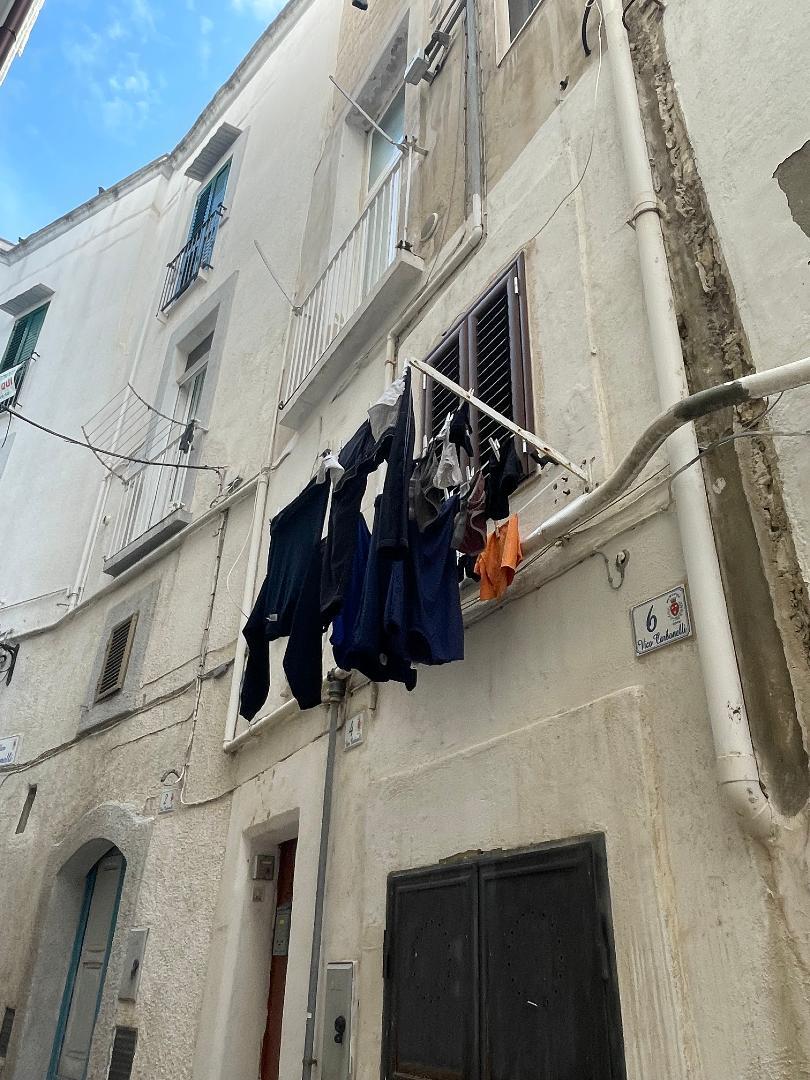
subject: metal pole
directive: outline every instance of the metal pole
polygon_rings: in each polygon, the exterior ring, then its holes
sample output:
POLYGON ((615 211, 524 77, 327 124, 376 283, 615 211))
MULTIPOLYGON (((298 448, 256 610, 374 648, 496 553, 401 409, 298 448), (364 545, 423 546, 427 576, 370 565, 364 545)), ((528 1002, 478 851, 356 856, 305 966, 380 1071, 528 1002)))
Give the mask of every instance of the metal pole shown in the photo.
POLYGON ((564 455, 546 443, 534 433, 521 427, 479 399, 470 391, 460 386, 431 365, 419 359, 408 360, 412 367, 438 382, 456 396, 468 402, 481 412, 493 419, 508 431, 522 439, 528 444, 563 467, 588 484, 589 480, 588 474, 564 455))
POLYGON ((325 772, 319 857, 317 877, 309 982, 305 1039, 302 1074, 302 1080, 311 1080, 313 1065, 317 1063, 313 1055, 322 934, 324 902, 329 840, 338 719, 341 704, 345 698, 348 673, 339 675, 333 670, 327 675, 327 699, 329 706, 329 737, 325 772))

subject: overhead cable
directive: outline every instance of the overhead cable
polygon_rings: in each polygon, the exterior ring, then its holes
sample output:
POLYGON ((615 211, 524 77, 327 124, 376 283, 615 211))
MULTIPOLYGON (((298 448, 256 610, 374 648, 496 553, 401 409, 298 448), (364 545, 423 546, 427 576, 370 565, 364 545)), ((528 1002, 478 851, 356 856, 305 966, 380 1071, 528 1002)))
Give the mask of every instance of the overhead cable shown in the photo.
POLYGON ((39 430, 72 445, 91 450, 95 455, 102 454, 120 460, 149 466, 153 466, 200 471, 211 471, 216 473, 222 478, 228 466, 195 465, 180 463, 153 461, 147 459, 120 454, 91 444, 56 431, 28 417, 14 409, 10 408, 6 411, 11 415, 39 430))

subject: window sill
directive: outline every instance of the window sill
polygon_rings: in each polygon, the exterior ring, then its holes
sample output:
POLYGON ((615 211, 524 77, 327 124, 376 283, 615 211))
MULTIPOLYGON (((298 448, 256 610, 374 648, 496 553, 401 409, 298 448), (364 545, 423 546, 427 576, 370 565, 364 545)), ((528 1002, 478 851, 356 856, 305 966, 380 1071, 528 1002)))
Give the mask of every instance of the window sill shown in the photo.
POLYGON ((191 523, 192 519, 191 513, 183 507, 179 507, 115 554, 106 558, 103 563, 103 573, 115 577, 132 566, 178 532, 191 523))
POLYGON ((328 389, 356 356, 366 350, 383 331, 398 310, 421 282, 424 274, 424 260, 410 252, 398 250, 395 259, 365 302, 356 310, 309 374, 284 405, 280 415, 280 424, 298 431, 317 407, 328 389))

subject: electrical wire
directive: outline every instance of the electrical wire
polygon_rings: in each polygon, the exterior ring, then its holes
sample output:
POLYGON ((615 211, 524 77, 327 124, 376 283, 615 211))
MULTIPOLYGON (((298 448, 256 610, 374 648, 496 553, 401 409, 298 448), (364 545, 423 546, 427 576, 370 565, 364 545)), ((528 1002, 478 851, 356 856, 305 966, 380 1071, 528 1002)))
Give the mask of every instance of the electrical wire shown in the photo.
POLYGON ((629 31, 629 26, 626 20, 628 12, 633 6, 636 2, 636 0, 629 0, 629 2, 624 6, 622 14, 622 21, 625 29, 629 31))
POLYGON ((43 432, 61 440, 69 444, 88 449, 97 455, 101 453, 119 460, 140 464, 179 469, 202 471, 212 471, 218 474, 221 481, 224 477, 227 467, 223 466, 181 464, 169 462, 161 462, 120 454, 116 452, 94 446, 88 442, 82 441, 53 430, 15 410, 9 409, 9 414, 43 432))
POLYGON ((228 597, 237 609, 247 621, 249 614, 243 611, 240 605, 233 596, 230 589, 230 584, 231 576, 246 550, 252 534, 253 529, 252 524, 248 530, 243 544, 234 562, 226 576, 226 592, 228 597))
POLYGON ((589 148, 584 166, 581 175, 574 185, 563 197, 537 231, 526 240, 522 242, 521 247, 525 247, 539 236, 551 222, 561 208, 574 193, 579 189, 585 178, 591 162, 595 145, 596 130, 598 113, 598 94, 600 85, 603 62, 603 34, 604 18, 600 0, 593 0, 599 14, 598 37, 598 61, 593 100, 593 120, 589 148))
POLYGON ((256 239, 254 237, 254 245, 262 261, 271 277, 294 313, 299 314, 301 309, 296 306, 280 282, 273 270, 268 258, 256 239))

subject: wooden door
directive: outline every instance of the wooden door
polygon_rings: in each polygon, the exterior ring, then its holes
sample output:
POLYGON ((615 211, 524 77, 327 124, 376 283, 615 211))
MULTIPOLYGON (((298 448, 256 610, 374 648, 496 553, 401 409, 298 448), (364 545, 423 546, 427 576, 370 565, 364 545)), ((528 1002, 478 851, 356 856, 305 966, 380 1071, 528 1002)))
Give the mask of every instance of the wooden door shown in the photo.
POLYGON ((293 899, 293 882, 297 839, 292 839, 281 844, 279 848, 279 862, 275 916, 266 1027, 263 1041, 260 1068, 260 1080, 279 1080, 279 1064, 284 1000, 288 959, 286 947, 293 899))
POLYGON ((122 854, 114 849, 101 859, 87 876, 84 903, 75 939, 73 959, 66 984, 50 1076, 55 1080, 84 1080, 116 919, 125 863, 122 854))

